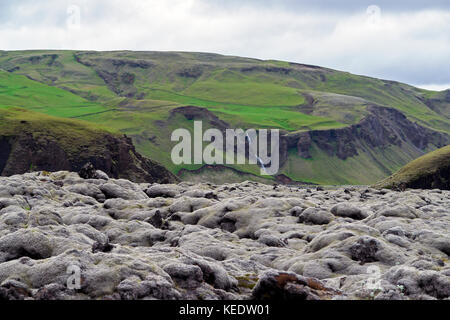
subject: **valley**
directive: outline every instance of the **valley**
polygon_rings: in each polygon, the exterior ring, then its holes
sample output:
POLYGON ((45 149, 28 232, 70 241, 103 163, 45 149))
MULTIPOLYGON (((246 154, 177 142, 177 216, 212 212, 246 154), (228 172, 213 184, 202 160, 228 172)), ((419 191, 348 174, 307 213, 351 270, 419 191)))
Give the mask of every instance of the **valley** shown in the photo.
POLYGON ((427 153, 450 143, 450 93, 428 91, 397 82, 366 77, 320 67, 280 61, 268 61, 204 53, 172 52, 143 52, 121 51, 114 52, 48 51, 0 51, 0 110, 20 108, 60 118, 75 119, 116 134, 125 134, 131 138, 139 153, 160 163, 175 175, 191 181, 199 171, 204 181, 240 182, 240 175, 252 180, 276 183, 283 181, 331 185, 354 184, 371 184, 387 177, 409 162, 427 153), (202 121, 205 128, 281 129, 281 168, 277 177, 261 177, 258 165, 231 165, 224 167, 205 167, 200 164, 174 165, 169 154, 175 143, 170 141, 170 134, 179 127, 192 131, 194 121, 202 121))

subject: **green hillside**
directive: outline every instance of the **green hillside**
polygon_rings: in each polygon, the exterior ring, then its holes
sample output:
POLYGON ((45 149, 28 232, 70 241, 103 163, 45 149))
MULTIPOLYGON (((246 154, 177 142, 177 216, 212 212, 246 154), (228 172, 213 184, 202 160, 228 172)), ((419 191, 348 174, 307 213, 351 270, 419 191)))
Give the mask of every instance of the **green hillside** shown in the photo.
POLYGON ((41 136, 53 138, 65 150, 70 154, 75 155, 81 148, 89 149, 92 154, 97 153, 101 154, 104 150, 104 146, 97 142, 103 139, 104 134, 111 134, 115 136, 120 136, 119 132, 114 132, 110 129, 97 124, 94 124, 83 121, 50 116, 37 112, 15 107, 10 107, 6 108, 0 108, 0 136, 15 136, 24 133, 31 133, 35 139, 41 136))
POLYGON ((385 188, 397 188, 401 187, 406 188, 433 188, 450 189, 450 146, 448 146, 429 153, 409 163, 393 175, 382 181, 377 184, 376 187, 385 188))
MULTIPOLYGON (((368 107, 372 105, 386 106, 401 111, 412 122, 441 133, 450 133, 450 119, 447 112, 448 103, 437 93, 394 82, 359 76, 324 68, 278 61, 268 61, 203 53, 171 52, 129 52, 16 51, 0 53, 0 87, 0 108, 15 106, 59 117, 76 118, 109 127, 132 137, 138 150, 145 155, 162 163, 175 173, 184 168, 197 170, 199 166, 173 165, 170 159, 170 151, 174 143, 170 142, 170 133, 177 128, 191 128, 194 122, 172 111, 179 107, 189 105, 205 108, 232 128, 277 128, 287 132, 301 132, 344 128, 358 123, 370 114, 368 107)), ((313 144, 311 150, 312 158, 303 159, 290 149, 281 173, 295 180, 327 184, 372 183, 387 176, 408 162, 435 148, 432 144, 420 151, 408 145, 382 148, 369 155, 366 147, 357 156, 338 160, 313 144)), ((258 166, 236 166, 235 169, 258 175, 258 166)))
POLYGON ((81 97, 62 89, 45 85, 29 79, 24 76, 15 74, 0 70, 0 108, 12 106, 20 107, 47 114, 62 117, 75 117, 87 114, 102 112, 108 109, 96 103, 87 100, 81 97))

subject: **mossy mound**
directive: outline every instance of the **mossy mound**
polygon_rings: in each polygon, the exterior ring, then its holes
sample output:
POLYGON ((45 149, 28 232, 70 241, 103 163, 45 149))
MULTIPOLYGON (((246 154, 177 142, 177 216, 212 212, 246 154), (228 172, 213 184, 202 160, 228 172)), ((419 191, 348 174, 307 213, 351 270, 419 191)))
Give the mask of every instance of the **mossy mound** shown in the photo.
POLYGON ((57 171, 64 170, 77 172, 88 162, 92 163, 94 167, 107 173, 110 177, 127 179, 137 182, 152 182, 169 183, 178 181, 176 177, 159 164, 140 155, 136 150, 130 138, 97 125, 78 120, 58 118, 19 108, 0 109, 0 175, 8 176, 33 171, 57 171))
POLYGON ((68 119, 50 116, 40 113, 20 108, 12 108, 0 109, 0 135, 5 137, 31 134, 34 139, 45 138, 49 139, 57 143, 67 152, 74 155, 79 154, 82 149, 90 153, 100 153, 105 151, 106 146, 100 142, 108 135, 118 138, 123 135, 118 132, 111 131, 111 129, 87 122, 73 119, 68 119))
POLYGON ((443 148, 436 150, 421 157, 411 162, 393 175, 376 184, 375 187, 383 188, 402 189, 408 188, 423 189, 436 189, 450 190, 450 145, 443 148))

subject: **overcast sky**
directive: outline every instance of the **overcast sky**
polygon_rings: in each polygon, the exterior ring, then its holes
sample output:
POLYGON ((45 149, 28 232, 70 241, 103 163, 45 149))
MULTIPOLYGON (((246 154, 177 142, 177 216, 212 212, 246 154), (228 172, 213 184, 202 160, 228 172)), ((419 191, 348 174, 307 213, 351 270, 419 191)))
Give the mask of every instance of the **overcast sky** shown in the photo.
POLYGON ((450 89, 450 0, 415 1, 375 1, 354 0, 346 1, 322 0, 316 1, 280 0, 71 0, 0 0, 0 50, 28 49, 153 50, 168 50, 210 52, 266 59, 276 59, 318 65, 365 75, 404 82, 433 89, 450 89))

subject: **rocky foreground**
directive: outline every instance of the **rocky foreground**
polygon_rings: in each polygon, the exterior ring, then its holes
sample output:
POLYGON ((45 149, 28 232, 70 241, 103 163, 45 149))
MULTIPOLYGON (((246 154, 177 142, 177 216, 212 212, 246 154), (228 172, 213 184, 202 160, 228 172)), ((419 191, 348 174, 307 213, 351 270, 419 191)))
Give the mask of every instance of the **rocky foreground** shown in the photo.
POLYGON ((7 299, 450 299, 450 192, 438 190, 410 190, 403 192, 358 188, 320 190, 283 186, 274 187, 251 182, 216 186, 207 184, 192 185, 185 183, 175 185, 137 184, 124 180, 114 180, 99 172, 98 179, 81 179, 77 173, 62 172, 52 173, 41 172, 0 178, 0 298, 7 299), (74 268, 80 269, 80 287, 70 286, 74 268))

